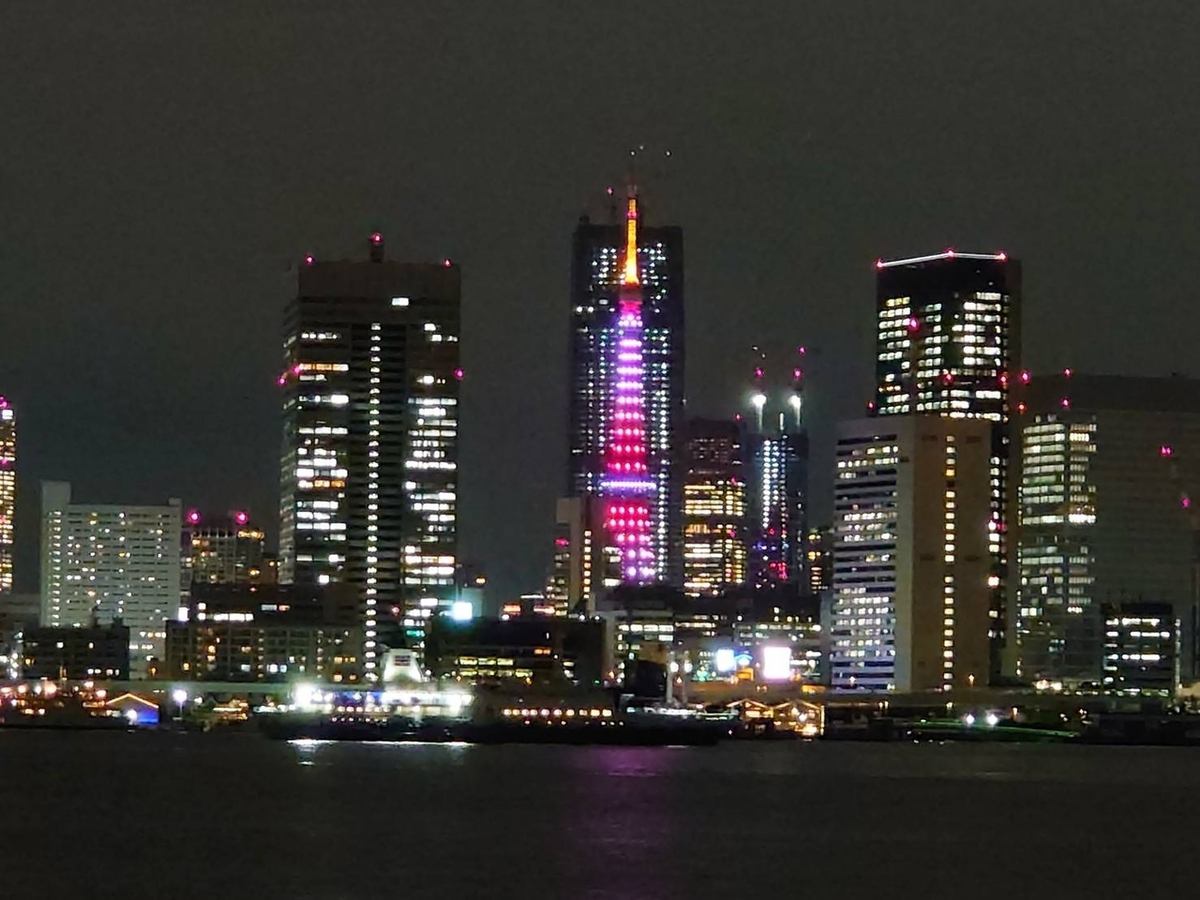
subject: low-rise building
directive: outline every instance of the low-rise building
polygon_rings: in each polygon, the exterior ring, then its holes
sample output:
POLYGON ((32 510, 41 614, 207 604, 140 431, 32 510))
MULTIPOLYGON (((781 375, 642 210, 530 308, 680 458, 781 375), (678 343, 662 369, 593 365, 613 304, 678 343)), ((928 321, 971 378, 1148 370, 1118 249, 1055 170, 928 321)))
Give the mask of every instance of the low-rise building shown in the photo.
POLYGON ((24 630, 21 649, 21 674, 26 679, 79 680, 94 679, 126 680, 130 676, 129 628, 117 621, 102 627, 95 624, 85 627, 37 627, 24 630))
POLYGON ((1127 695, 1172 696, 1178 681, 1177 651, 1177 633, 1173 607, 1170 603, 1126 603, 1103 605, 1104 626, 1103 687, 1106 692, 1127 695))

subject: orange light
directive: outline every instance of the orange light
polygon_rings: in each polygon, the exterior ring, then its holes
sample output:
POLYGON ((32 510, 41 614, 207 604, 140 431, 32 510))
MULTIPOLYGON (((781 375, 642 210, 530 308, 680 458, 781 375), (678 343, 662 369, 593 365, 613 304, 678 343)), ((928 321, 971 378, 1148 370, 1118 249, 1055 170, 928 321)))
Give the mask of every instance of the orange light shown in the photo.
POLYGON ((640 284, 637 263, 637 201, 636 196, 630 196, 628 200, 626 230, 626 245, 623 278, 622 284, 631 286, 640 284))

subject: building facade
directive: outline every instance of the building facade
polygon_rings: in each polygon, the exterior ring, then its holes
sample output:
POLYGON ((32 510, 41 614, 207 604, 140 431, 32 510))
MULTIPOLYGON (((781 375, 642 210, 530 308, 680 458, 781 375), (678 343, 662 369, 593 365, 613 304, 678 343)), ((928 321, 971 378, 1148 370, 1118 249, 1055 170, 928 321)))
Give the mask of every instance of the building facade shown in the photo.
POLYGON ((742 428, 734 420, 688 419, 686 430, 683 495, 683 587, 685 594, 696 597, 718 595, 730 587, 742 585, 746 581, 747 503, 742 428))
POLYGON ((21 653, 21 676, 26 679, 73 680, 101 679, 124 680, 130 678, 130 629, 118 622, 103 626, 44 628, 29 628, 23 635, 21 653))
POLYGON ((835 689, 910 692, 986 685, 990 660, 991 562, 991 424, 985 421, 925 415, 880 417, 841 424, 836 449, 832 559, 833 600, 830 645, 831 684, 835 689))
POLYGON ((52 628, 108 625, 119 619, 129 630, 130 671, 133 678, 145 677, 151 659, 161 659, 164 650, 165 621, 178 613, 180 583, 181 509, 178 499, 159 506, 110 505, 73 502, 69 483, 42 482, 42 626, 52 628))
POLYGON ((677 227, 644 226, 633 198, 635 241, 633 269, 640 297, 638 335, 622 337, 621 294, 631 297, 628 270, 629 208, 623 220, 614 214, 612 224, 597 224, 584 217, 575 230, 572 246, 568 487, 568 496, 600 495, 611 459, 613 411, 621 384, 630 380, 620 373, 620 340, 639 340, 641 354, 638 394, 643 409, 646 479, 653 485, 653 495, 648 497, 653 579, 678 585, 682 579, 681 542, 682 475, 676 455, 677 441, 683 422, 684 356, 684 273, 682 231, 677 227))
POLYGON ((367 260, 323 262, 307 257, 299 270, 298 291, 286 314, 283 371, 279 378, 283 406, 284 438, 281 457, 280 582, 303 584, 351 584, 362 593, 364 632, 363 659, 367 677, 374 680, 383 647, 420 643, 427 618, 453 603, 456 592, 458 486, 460 271, 447 260, 442 265, 385 261, 382 234, 373 233, 367 260))
POLYGON ((4 396, 0 395, 0 595, 13 591, 15 501, 16 497, 16 419, 14 407, 4 396))
POLYGON ((1200 381, 1183 378, 1142 378, 1063 374, 1034 377, 1021 386, 1017 406, 1022 448, 1018 566, 1018 672, 1023 680, 1061 682, 1067 685, 1099 684, 1104 674, 1104 604, 1146 603, 1171 605, 1180 624, 1180 679, 1189 682, 1197 678, 1197 590, 1200 554, 1200 381))
POLYGON ((1177 666, 1177 640, 1175 610, 1169 603, 1126 603, 1122 604, 1104 604, 1102 608, 1104 636, 1102 684, 1105 692, 1128 696, 1172 697, 1179 680, 1177 666))
POLYGON ((190 509, 183 519, 183 547, 181 563, 185 586, 196 584, 248 584, 269 582, 274 575, 265 568, 264 555, 265 534, 262 528, 252 522, 247 511, 236 511, 224 516, 210 516, 190 509))
POLYGON ((1017 450, 1011 431, 1010 389, 1020 377, 1021 317, 1021 271, 1019 262, 1003 253, 981 254, 950 251, 938 254, 876 263, 877 281, 876 395, 871 407, 876 415, 934 414, 954 418, 978 418, 994 423, 992 462, 992 527, 990 538, 993 566, 990 680, 1012 672, 1012 641, 1015 585, 1010 577, 1010 553, 1017 520, 1014 476, 1017 450))

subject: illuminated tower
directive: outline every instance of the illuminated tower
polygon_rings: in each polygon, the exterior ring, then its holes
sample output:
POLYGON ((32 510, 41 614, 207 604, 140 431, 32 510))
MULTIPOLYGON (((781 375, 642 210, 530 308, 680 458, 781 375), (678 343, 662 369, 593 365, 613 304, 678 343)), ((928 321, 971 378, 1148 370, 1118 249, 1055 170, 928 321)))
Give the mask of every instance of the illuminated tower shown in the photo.
POLYGON ((645 329, 642 315, 643 295, 639 274, 637 236, 638 216, 636 191, 631 188, 627 203, 625 251, 610 353, 609 378, 610 385, 602 484, 606 553, 614 562, 614 573, 620 582, 642 584, 660 580, 662 572, 657 563, 654 513, 658 507, 658 482, 652 477, 649 466, 646 390, 645 329))
MULTIPOLYGON (((748 556, 750 583, 761 588, 799 581, 804 562, 803 543, 805 531, 808 443, 803 421, 802 370, 798 365, 792 370, 790 386, 786 392, 777 390, 774 403, 767 387, 762 359, 755 369, 755 384, 751 399, 753 414, 748 426, 747 450, 750 463, 750 544, 748 556)), ((797 351, 804 356, 804 347, 797 351)))
MULTIPOLYGON (((648 497, 655 578, 679 585, 682 577, 681 548, 682 473, 675 455, 683 423, 684 329, 683 238, 679 227, 645 226, 645 212, 638 200, 636 227, 636 270, 641 294, 642 396, 644 405, 647 478, 655 483, 654 497, 648 497)), ((571 320, 569 388, 569 454, 567 496, 598 496, 607 472, 610 418, 614 396, 618 312, 628 253, 629 220, 617 220, 609 224, 594 223, 585 216, 574 231, 572 255, 571 320)), ((607 586, 598 580, 594 590, 601 592, 607 586)))
POLYGON ((248 585, 264 583, 270 579, 264 568, 264 530, 251 521, 247 511, 236 511, 224 516, 215 517, 203 515, 197 510, 190 510, 184 515, 181 565, 184 584, 189 587, 194 584, 233 584, 248 585))
POLYGON ((684 592, 692 596, 716 596, 728 588, 744 584, 746 577, 746 484, 743 461, 743 437, 740 423, 730 420, 689 419, 687 425, 683 518, 683 554, 684 592))
POLYGON ((13 561, 16 472, 16 427, 15 412, 8 400, 0 395, 0 594, 13 590, 13 561))
POLYGON ((991 470, 993 507, 988 536, 994 571, 989 576, 993 599, 990 630, 993 679, 1013 665, 1009 641, 1015 604, 1010 602, 1009 547, 1016 543, 1009 531, 1016 523, 1016 490, 1011 474, 1020 452, 1010 432, 1010 375, 1020 369, 1021 270, 1019 262, 1003 253, 987 254, 947 252, 895 261, 877 261, 877 314, 876 395, 871 410, 877 415, 935 414, 951 418, 983 419, 994 423, 991 470))
POLYGON ((423 641, 425 619, 454 602, 457 553, 460 272, 449 260, 436 264, 385 261, 382 235, 372 233, 366 260, 320 261, 307 256, 299 270, 297 295, 286 312, 283 371, 279 379, 284 416, 284 435, 281 468, 280 582, 355 585, 363 606, 363 672, 368 679, 376 677, 384 648, 423 641))

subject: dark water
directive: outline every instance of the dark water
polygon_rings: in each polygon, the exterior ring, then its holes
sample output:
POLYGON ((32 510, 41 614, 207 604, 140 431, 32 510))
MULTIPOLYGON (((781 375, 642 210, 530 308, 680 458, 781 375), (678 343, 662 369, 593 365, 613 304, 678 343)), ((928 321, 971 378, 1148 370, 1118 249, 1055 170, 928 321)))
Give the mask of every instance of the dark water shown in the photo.
POLYGON ((1200 897, 1200 750, 984 745, 729 744, 713 748, 623 748, 330 744, 302 747, 246 736, 0 732, 0 891, 4 896, 237 897, 862 897, 1200 897))

